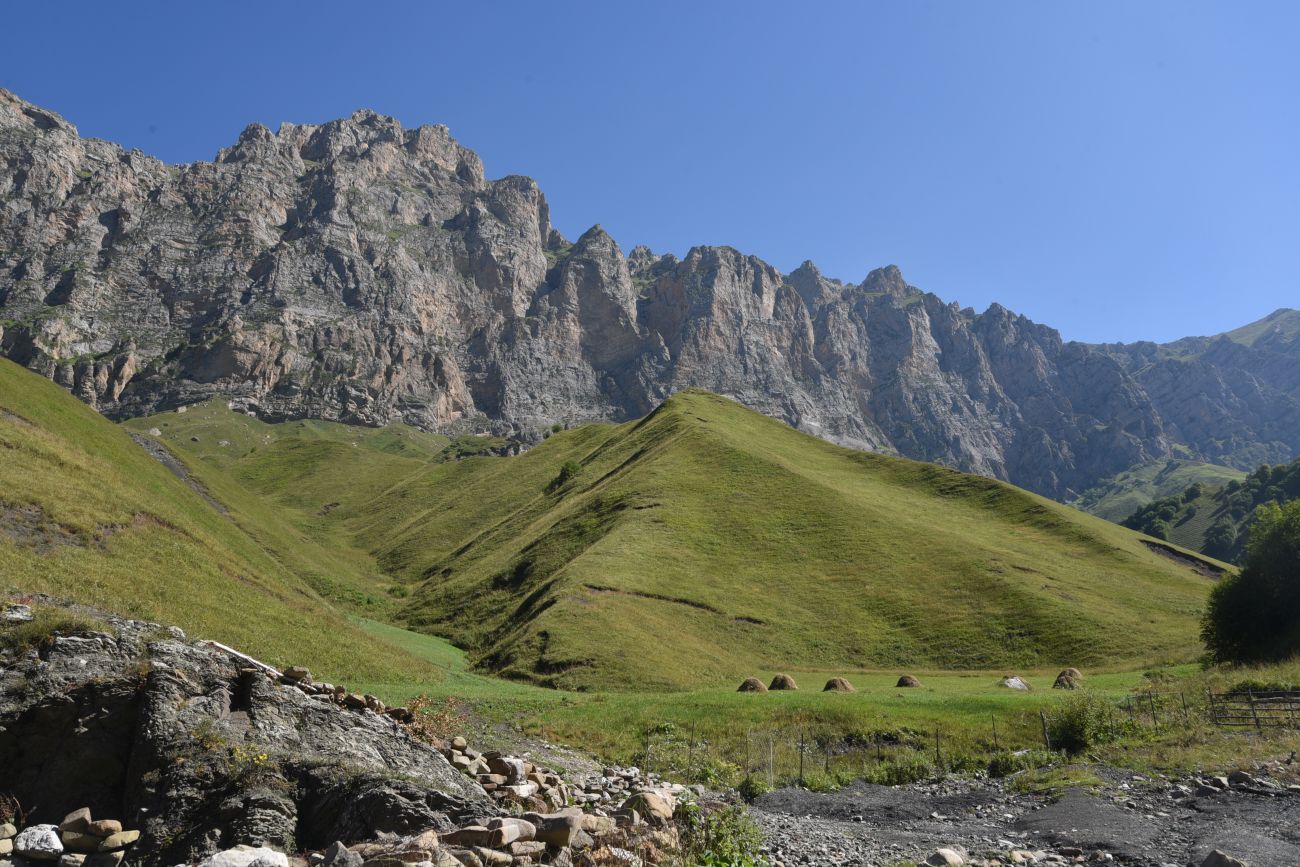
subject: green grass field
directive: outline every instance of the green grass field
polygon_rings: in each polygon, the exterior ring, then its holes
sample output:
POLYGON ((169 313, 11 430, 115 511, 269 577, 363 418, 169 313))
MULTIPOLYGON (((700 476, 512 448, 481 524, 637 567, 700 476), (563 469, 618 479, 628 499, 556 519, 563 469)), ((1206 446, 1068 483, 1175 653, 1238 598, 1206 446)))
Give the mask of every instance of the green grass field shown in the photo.
POLYGON ((163 439, 251 533, 285 562, 300 563, 317 591, 373 618, 440 634, 468 651, 473 668, 510 679, 579 690, 728 688, 750 673, 784 667, 972 669, 1150 664, 1196 653, 1195 623, 1209 585, 1207 580, 1148 551, 1131 532, 998 482, 925 464, 838 448, 705 392, 677 394, 647 419, 618 426, 595 424, 557 434, 519 457, 448 459, 446 441, 405 430, 372 431, 320 423, 264 424, 214 403, 127 423, 136 430, 158 427, 163 439), (579 469, 561 484, 566 462, 579 469))

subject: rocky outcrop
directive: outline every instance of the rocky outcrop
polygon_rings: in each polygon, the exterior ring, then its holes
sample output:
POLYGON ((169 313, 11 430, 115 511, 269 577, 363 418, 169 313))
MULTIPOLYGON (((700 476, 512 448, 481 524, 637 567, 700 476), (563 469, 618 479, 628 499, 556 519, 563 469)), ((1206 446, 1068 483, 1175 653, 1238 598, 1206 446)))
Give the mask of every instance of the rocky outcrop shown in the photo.
POLYGON ((187 640, 178 630, 102 615, 102 629, 44 636, 32 646, 6 646, 0 653, 0 757, 6 793, 21 804, 29 825, 64 822, 70 806, 83 805, 96 816, 116 816, 139 837, 132 863, 193 863, 220 849, 240 844, 286 849, 323 847, 338 839, 368 839, 378 834, 453 828, 458 821, 491 816, 496 810, 481 788, 455 771, 437 750, 411 737, 394 717, 365 707, 353 710, 274 678, 224 649, 187 640))
MULTIPOLYGON (((895 267, 879 269, 857 285, 826 278, 809 262, 789 275, 729 248, 695 247, 681 260, 638 247, 628 255, 598 226, 570 245, 550 224, 547 204, 534 181, 520 177, 486 180, 480 160, 437 125, 406 130, 395 120, 366 111, 322 125, 251 126, 213 161, 175 167, 102 141, 81 138, 67 121, 0 90, 0 352, 58 381, 112 417, 136 415, 221 394, 265 418, 313 417, 371 424, 400 420, 437 431, 489 430, 529 441, 554 422, 636 418, 682 387, 705 387, 834 442, 952 465, 1063 498, 1134 464, 1168 456, 1178 436, 1207 444, 1220 419, 1175 413, 1185 381, 1174 375, 1165 390, 1126 353, 1064 343, 1056 332, 996 306, 979 315, 909 286, 895 267)), ((1293 448, 1253 416, 1232 433, 1246 448, 1293 448)), ((1258 404, 1256 393, 1224 373, 1224 396, 1258 404)), ((1284 425, 1292 418, 1261 405, 1259 417, 1284 425)))

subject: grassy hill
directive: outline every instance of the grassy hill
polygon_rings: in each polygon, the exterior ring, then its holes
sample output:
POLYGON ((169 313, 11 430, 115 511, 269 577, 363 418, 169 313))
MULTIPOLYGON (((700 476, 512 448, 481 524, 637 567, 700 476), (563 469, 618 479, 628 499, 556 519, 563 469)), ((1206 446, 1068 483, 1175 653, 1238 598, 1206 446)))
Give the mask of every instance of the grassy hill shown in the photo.
POLYGON ((1212 487, 1220 487, 1232 481, 1244 479, 1247 474, 1236 469, 1188 460, 1161 460, 1138 466, 1112 477, 1096 487, 1084 492, 1072 505, 1089 513, 1116 522, 1121 522, 1140 509, 1154 501, 1183 491, 1194 484, 1212 487))
POLYGON ((1288 464, 1261 467, 1250 474, 1218 486, 1195 484, 1153 502, 1137 510, 1123 521, 1124 525, 1148 534, 1229 562, 1239 561, 1244 552, 1255 511, 1260 505, 1272 502, 1283 504, 1300 497, 1300 458, 1288 464))
POLYGON ((212 403, 129 423, 135 429, 155 428, 198 478, 244 520, 264 509, 247 531, 297 563, 297 548, 315 548, 325 565, 306 570, 320 589, 378 620, 402 623, 449 638, 467 650, 475 670, 539 684, 576 689, 682 689, 730 685, 746 674, 783 668, 818 670, 892 666, 975 669, 1066 664, 1093 666, 1187 657, 1196 651, 1196 619, 1209 583, 1193 572, 1154 554, 1130 531, 997 482, 928 465, 838 448, 708 393, 685 391, 639 422, 564 430, 517 458, 472 456, 484 444, 316 423, 268 425, 212 403))
MULTIPOLYGON (((0 588, 18 592, 42 592, 90 603, 136 617, 180 625, 196 635, 233 644, 272 663, 306 662, 328 677, 382 680, 439 678, 439 670, 411 654, 360 629, 325 600, 297 566, 242 529, 234 508, 217 506, 153 458, 120 427, 109 422, 56 385, 8 361, 0 360, 0 577, 0 588)), ((297 537, 264 510, 254 514, 273 523, 263 535, 288 534, 278 542, 285 551, 297 537)))

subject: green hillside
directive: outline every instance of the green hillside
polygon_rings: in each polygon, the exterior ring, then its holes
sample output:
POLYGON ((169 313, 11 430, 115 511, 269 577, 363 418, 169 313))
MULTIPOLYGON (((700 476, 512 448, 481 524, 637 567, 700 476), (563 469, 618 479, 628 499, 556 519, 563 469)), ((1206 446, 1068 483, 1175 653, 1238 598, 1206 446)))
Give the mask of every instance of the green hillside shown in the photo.
POLYGON ((6 360, 0 362, 0 588, 19 593, 46 593, 101 606, 126 615, 180 625, 195 634, 233 644, 272 663, 308 662, 321 673, 335 678, 396 679, 438 679, 438 670, 395 646, 369 635, 335 610, 292 563, 286 563, 240 527, 231 509, 223 512, 153 458, 127 434, 56 385, 6 360))
POLYGON ((1188 460, 1160 460, 1137 466, 1115 476, 1082 494, 1072 505, 1087 512, 1112 521, 1120 522, 1155 500, 1181 493, 1193 484, 1220 487, 1232 481, 1244 479, 1246 474, 1236 469, 1188 460))
POLYGON ((471 648, 479 669, 567 688, 685 688, 732 683, 748 672, 786 666, 852 667, 910 665, 963 668, 1067 663, 1089 665, 1193 654, 1207 580, 1153 553, 1132 532, 994 481, 925 464, 838 448, 708 393, 677 394, 647 419, 619 426, 594 425, 563 433, 516 459, 474 459, 433 467, 389 491, 350 523, 387 569, 410 580, 425 579, 404 612, 405 621, 471 648), (566 463, 578 472, 563 482, 566 463))
POLYGON ((1195 484, 1138 509, 1123 521, 1124 525, 1148 534, 1229 562, 1239 561, 1245 549, 1255 511, 1259 506, 1273 502, 1283 504, 1300 497, 1300 458, 1287 465, 1263 466, 1248 475, 1219 486, 1195 484))
POLYGON ((1008 666, 1107 665, 1191 656, 1208 580, 1153 553, 1132 532, 1003 484, 925 464, 841 449, 707 393, 686 391, 640 422, 565 430, 517 458, 474 456, 485 444, 470 440, 452 444, 411 431, 370 430, 318 423, 266 424, 211 403, 128 423, 158 435, 267 547, 298 563, 300 547, 317 551, 318 565, 304 569, 322 589, 374 619, 401 622, 448 638, 466 649, 476 670, 545 685, 577 689, 681 689, 729 685, 753 671, 901 666, 972 669, 1008 666))

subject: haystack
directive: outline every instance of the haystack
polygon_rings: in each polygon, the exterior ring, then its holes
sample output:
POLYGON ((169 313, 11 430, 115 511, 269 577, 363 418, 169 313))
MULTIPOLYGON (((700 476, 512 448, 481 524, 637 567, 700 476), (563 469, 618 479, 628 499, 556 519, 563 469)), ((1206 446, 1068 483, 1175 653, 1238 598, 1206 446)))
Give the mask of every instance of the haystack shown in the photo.
POLYGON ((743 692, 764 693, 768 691, 766 686, 756 677, 747 677, 738 688, 738 692, 743 692))
POLYGON ((784 674, 777 674, 770 683, 769 690, 797 690, 798 688, 794 679, 788 675, 784 674))
POLYGON ((849 693, 856 692, 856 690, 851 683, 844 678, 840 677, 834 677, 827 681, 823 689, 824 693, 828 691, 849 693))
POLYGON ((915 677, 911 675, 902 675, 899 679, 896 685, 897 688, 920 688, 922 685, 920 681, 915 677))
POLYGON ((1073 690, 1082 687, 1083 683, 1082 675, 1077 668, 1068 668, 1060 672, 1053 685, 1053 689, 1062 689, 1073 690))

